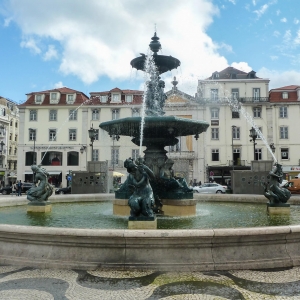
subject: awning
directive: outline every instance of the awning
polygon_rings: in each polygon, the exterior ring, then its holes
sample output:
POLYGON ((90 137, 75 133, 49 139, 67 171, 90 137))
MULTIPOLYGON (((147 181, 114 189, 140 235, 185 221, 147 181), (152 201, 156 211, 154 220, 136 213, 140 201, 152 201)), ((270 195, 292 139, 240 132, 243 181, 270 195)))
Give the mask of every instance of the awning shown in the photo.
POLYGON ((113 171, 113 177, 120 177, 125 176, 125 175, 119 172, 113 171))
POLYGON ((31 171, 26 171, 22 174, 33 174, 33 172, 31 171))
POLYGON ((5 171, 0 171, 0 175, 5 175, 5 171))
POLYGON ((59 171, 46 171, 51 175, 58 175, 63 172, 59 171))

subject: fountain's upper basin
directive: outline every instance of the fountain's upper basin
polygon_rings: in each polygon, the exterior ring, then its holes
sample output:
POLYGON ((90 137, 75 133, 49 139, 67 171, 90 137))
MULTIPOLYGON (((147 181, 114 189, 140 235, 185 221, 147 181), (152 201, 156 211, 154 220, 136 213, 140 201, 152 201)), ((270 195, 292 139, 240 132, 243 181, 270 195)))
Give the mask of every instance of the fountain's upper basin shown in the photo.
MULTIPOLYGON (((206 131, 209 126, 209 123, 205 121, 195 120, 173 116, 159 116, 155 117, 151 116, 152 117, 145 117, 145 123, 144 130, 143 134, 144 138, 164 138, 168 139, 172 137, 186 136, 200 134, 206 131)), ((104 122, 99 125, 100 128, 106 131, 111 135, 119 135, 135 137, 139 137, 140 135, 141 117, 129 117, 120 119, 104 122)))
MULTIPOLYGON (((157 68, 158 73, 161 74, 176 68, 180 65, 180 61, 176 58, 171 56, 159 55, 153 55, 153 59, 157 68)), ((136 58, 131 61, 130 63, 132 67, 137 69, 138 70, 144 71, 145 67, 146 56, 142 54, 142 56, 136 58)))

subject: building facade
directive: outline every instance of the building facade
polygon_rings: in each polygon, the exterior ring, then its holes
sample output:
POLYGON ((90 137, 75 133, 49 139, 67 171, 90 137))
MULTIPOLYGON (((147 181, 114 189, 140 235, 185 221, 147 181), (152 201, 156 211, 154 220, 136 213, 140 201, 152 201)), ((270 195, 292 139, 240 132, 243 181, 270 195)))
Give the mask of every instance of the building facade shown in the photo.
POLYGON ((79 171, 86 170, 87 158, 85 150, 88 144, 87 129, 88 111, 84 104, 88 103, 89 99, 84 93, 64 87, 56 89, 31 93, 27 94, 27 101, 19 106, 19 122, 20 132, 18 158, 18 170, 17 175, 20 180, 33 181, 33 174, 31 168, 31 164, 43 164, 51 176, 49 180, 53 184, 57 186, 62 185, 67 186, 67 176, 71 170, 79 171))

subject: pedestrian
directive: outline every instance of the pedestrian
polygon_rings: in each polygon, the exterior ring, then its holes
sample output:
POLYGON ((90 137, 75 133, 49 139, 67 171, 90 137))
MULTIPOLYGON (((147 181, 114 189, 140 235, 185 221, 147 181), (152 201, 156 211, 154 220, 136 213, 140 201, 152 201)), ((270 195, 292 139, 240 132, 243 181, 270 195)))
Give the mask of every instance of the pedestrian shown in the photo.
POLYGON ((16 196, 21 196, 22 188, 23 185, 20 179, 19 182, 17 184, 17 189, 18 195, 16 196))
POLYGON ((198 184, 200 187, 202 184, 201 179, 198 184))
POLYGON ((12 185, 12 195, 16 195, 16 190, 17 186, 16 188, 16 183, 15 181, 12 185))

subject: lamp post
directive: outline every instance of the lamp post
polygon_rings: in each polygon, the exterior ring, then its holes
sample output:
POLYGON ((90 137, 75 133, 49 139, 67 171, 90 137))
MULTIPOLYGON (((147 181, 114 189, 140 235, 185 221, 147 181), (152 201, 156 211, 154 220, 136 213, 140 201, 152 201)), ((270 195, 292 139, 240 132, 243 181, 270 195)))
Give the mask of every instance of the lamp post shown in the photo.
POLYGON ((236 127, 235 125, 232 125, 232 169, 234 172, 234 151, 233 144, 234 132, 233 132, 236 127))
POLYGON ((2 140, 0 143, 0 147, 2 147, 0 149, 2 161, 2 168, 3 166, 3 146, 5 146, 5 144, 2 140))
POLYGON ((250 130, 250 134, 249 137, 253 138, 249 141, 252 142, 253 140, 254 154, 254 160, 256 160, 255 155, 255 145, 256 145, 255 141, 257 138, 257 133, 254 127, 253 126, 250 130))
POLYGON ((110 136, 113 140, 113 151, 112 160, 113 172, 115 169, 115 152, 114 141, 117 140, 117 142, 120 138, 120 136, 118 135, 112 134, 114 135, 110 135, 110 136))
POLYGON ((34 144, 33 153, 34 151, 33 158, 33 163, 35 166, 36 162, 36 157, 35 148, 36 136, 35 132, 36 133, 34 129, 30 128, 29 127, 30 133, 31 133, 33 138, 34 144))
POLYGON ((91 161, 93 161, 93 145, 96 135, 96 131, 97 133, 96 129, 93 128, 93 124, 92 123, 92 127, 88 130, 89 136, 91 142, 90 146, 92 147, 91 157, 91 161))

